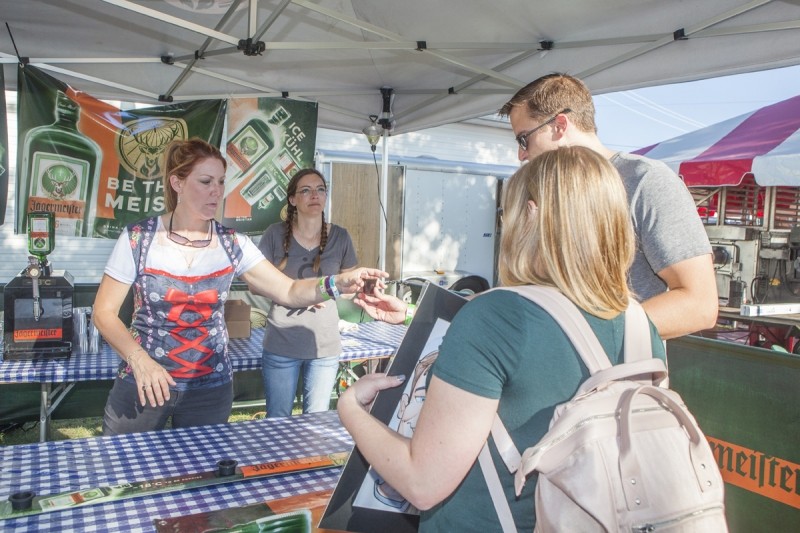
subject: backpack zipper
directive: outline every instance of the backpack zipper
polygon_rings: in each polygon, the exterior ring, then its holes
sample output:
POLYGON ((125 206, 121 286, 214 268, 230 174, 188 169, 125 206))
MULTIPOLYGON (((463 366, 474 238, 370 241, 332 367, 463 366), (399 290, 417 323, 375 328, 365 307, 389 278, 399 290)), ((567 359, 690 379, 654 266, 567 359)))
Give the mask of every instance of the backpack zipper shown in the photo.
POLYGON ((688 519, 696 517, 710 511, 717 510, 721 510, 723 506, 712 506, 679 516, 668 520, 631 527, 633 532, 646 533, 650 533, 658 530, 663 527, 670 526, 688 519))
MULTIPOLYGON (((563 441, 586 425, 596 421, 611 418, 618 418, 618 412, 595 415, 581 419, 557 437, 542 445, 533 447, 535 451, 544 451, 563 441)), ((647 412, 670 410, 666 406, 660 405, 643 408, 632 409, 630 414, 639 414, 647 412)))

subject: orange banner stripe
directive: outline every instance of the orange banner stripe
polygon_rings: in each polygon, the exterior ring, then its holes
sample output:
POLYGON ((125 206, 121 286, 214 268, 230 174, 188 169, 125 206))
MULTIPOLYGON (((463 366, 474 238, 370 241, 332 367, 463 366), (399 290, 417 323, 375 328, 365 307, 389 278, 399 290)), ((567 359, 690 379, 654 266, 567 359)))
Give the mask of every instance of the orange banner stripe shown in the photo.
POLYGON ((789 461, 718 439, 707 436, 724 481, 728 483, 795 508, 800 509, 800 465, 789 461))

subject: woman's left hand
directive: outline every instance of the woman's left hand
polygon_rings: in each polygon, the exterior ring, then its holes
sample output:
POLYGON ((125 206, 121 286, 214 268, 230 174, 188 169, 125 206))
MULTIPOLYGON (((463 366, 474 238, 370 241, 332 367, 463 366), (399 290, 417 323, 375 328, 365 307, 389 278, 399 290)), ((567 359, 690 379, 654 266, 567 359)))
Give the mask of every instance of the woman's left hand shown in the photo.
POLYGON ((335 276, 335 284, 340 294, 354 294, 360 291, 364 286, 365 279, 370 278, 378 279, 383 278, 388 278, 389 274, 378 269, 366 268, 360 268, 341 273, 335 276))
POLYGON ((390 376, 384 373, 368 373, 359 379, 349 387, 342 396, 342 400, 347 395, 355 400, 357 404, 368 410, 378 393, 378 392, 385 389, 396 387, 402 384, 406 379, 404 375, 390 376))

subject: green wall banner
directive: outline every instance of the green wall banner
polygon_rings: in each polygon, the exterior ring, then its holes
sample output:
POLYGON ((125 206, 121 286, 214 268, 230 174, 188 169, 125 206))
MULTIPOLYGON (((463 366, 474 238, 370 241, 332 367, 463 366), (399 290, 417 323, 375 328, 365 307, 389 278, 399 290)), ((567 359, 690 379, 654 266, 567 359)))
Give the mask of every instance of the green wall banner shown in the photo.
POLYGON ((679 392, 708 439, 725 483, 726 515, 731 533, 761 531, 788 531, 800 525, 800 385, 800 357, 761 348, 689 336, 667 342, 671 388, 679 392))
MULTIPOLYGON (((0 225, 3 224, 7 206, 9 172, 8 153, 8 146, 7 123, 6 110, 5 91, 0 89, 0 225)), ((3 65, 0 65, 0 88, 4 87, 4 78, 3 65)))
POLYGON ((228 161, 222 223, 249 235, 260 235, 271 224, 279 221, 285 216, 286 187, 290 179, 297 171, 314 166, 318 108, 316 103, 303 102, 280 98, 231 99, 228 106, 228 130, 226 150, 228 161))
POLYGON ((16 233, 25 232, 25 214, 30 211, 52 211, 56 217, 56 235, 116 239, 126 224, 164 212, 162 154, 171 140, 199 137, 217 146, 221 145, 226 105, 225 100, 208 100, 139 109, 122 110, 77 90, 34 67, 18 66, 18 128, 16 233))

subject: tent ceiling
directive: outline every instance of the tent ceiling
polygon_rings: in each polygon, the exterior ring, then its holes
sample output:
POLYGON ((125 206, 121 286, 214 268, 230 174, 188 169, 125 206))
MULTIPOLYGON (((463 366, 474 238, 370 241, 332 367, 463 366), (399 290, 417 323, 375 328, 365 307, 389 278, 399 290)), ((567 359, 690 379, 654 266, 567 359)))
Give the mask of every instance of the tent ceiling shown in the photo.
MULTIPOLYGON (((288 96, 320 102, 320 126, 358 132, 383 110, 382 87, 393 88, 394 133, 402 133, 493 113, 521 86, 540 75, 560 70, 582 77, 596 93, 800 64, 800 2, 796 0, 574 0, 567 2, 524 0, 229 0, 0 0, 2 19, 8 23, 21 56, 77 88, 102 98, 154 103, 164 94, 177 101, 238 96, 288 96), (248 36, 264 42, 263 54, 247 56, 236 46, 248 36), (162 56, 174 57, 174 64, 163 63, 162 56)), ((9 34, 0 35, 0 61, 5 63, 6 88, 16 88, 15 51, 9 34)))

